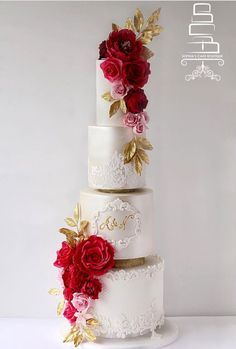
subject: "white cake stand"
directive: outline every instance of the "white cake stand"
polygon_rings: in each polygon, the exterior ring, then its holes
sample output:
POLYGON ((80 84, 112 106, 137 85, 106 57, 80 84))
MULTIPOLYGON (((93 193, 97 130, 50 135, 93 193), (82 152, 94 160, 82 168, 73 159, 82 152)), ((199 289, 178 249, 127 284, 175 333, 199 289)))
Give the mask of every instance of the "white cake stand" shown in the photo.
POLYGON ((157 349, 162 347, 168 345, 176 340, 178 336, 178 328, 176 324, 170 320, 166 319, 163 327, 156 332, 152 337, 150 333, 139 337, 123 339, 105 339, 97 338, 95 343, 88 342, 81 344, 81 349, 157 349))

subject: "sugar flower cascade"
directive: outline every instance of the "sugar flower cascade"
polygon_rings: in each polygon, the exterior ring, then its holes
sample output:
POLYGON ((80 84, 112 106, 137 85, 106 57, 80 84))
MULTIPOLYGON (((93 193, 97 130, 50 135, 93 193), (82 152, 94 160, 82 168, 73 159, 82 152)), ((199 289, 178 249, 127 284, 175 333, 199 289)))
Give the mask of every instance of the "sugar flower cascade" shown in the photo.
MULTIPOLYGON (((114 265, 114 248, 108 241, 97 235, 87 235, 87 230, 89 222, 80 220, 80 209, 78 204, 74 210, 73 217, 69 217, 64 220, 70 228, 62 228, 58 231, 66 236, 66 240, 62 242, 61 249, 57 251, 57 257, 54 266, 59 268, 59 277, 63 292, 63 299, 59 302, 57 310, 58 315, 62 314, 70 322, 71 328, 65 337, 63 342, 73 342, 76 347, 85 340, 92 341, 96 339, 93 329, 100 324, 93 315, 93 302, 99 299, 99 295, 102 290, 102 284, 99 278, 110 270, 114 265)), ((49 291, 50 294, 55 295, 60 294, 59 290, 54 288, 49 291)))
POLYGON ((105 92, 101 97, 110 103, 109 114, 110 118, 120 110, 122 111, 122 119, 124 126, 132 128, 134 135, 133 140, 124 147, 124 155, 125 163, 133 162, 137 173, 141 176, 142 170, 142 162, 149 163, 148 155, 146 154, 146 150, 152 150, 152 145, 146 138, 141 136, 148 127, 149 117, 145 110, 148 104, 148 100, 143 88, 148 81, 150 73, 150 64, 148 61, 154 54, 146 45, 150 43, 154 37, 159 35, 162 29, 157 23, 160 13, 160 9, 155 10, 145 23, 143 13, 137 8, 133 21, 130 17, 126 20, 124 28, 120 28, 117 24, 112 24, 112 30, 107 39, 102 42, 99 47, 99 59, 103 61, 100 65, 103 72, 104 76, 110 83, 110 91, 105 92))

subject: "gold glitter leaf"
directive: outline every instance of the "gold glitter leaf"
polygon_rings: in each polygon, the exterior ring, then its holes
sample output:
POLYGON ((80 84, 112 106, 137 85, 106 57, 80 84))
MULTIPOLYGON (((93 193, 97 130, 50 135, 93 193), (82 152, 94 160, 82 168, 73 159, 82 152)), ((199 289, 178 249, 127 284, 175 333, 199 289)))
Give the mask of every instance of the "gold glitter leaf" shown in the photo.
POLYGON ((133 158, 135 154, 137 149, 137 145, 135 139, 132 139, 130 142, 125 145, 124 152, 124 163, 126 164, 130 162, 133 158))
POLYGON ((63 308, 64 310, 65 300, 63 299, 61 299, 58 304, 57 309, 57 314, 58 316, 62 314, 63 308))
POLYGON ((52 288, 47 292, 51 295, 59 295, 60 294, 60 290, 56 288, 52 288))
POLYGON ((79 335, 78 333, 74 338, 74 346, 77 347, 82 343, 83 339, 83 335, 81 334, 79 335))
POLYGON ((126 113, 127 111, 126 105, 124 100, 122 100, 124 99, 120 100, 120 108, 123 113, 126 113))
POLYGON ((84 334, 87 339, 87 340, 92 342, 96 340, 96 336, 94 334, 92 330, 87 327, 84 327, 84 334))
POLYGON ((110 119, 119 109, 120 107, 120 100, 113 102, 110 107, 109 114, 110 119))
POLYGON ((150 49, 145 46, 143 46, 142 49, 141 53, 141 57, 142 57, 147 60, 151 58, 154 54, 150 49))
POLYGON ((135 170, 139 176, 140 174, 141 176, 142 170, 142 162, 138 154, 139 153, 137 153, 134 158, 135 170))
POLYGON ((146 152, 142 149, 138 149, 137 152, 138 155, 140 159, 146 163, 147 164, 149 164, 149 158, 146 152))
POLYGON ((80 218, 80 205, 78 204, 77 203, 74 209, 74 215, 73 213, 74 218, 75 222, 76 221, 77 224, 80 218))
POLYGON ((152 150, 153 148, 153 147, 149 141, 144 137, 138 137, 138 147, 142 148, 146 150, 152 150))
POLYGON ((135 30, 133 22, 131 18, 128 18, 125 23, 125 28, 131 30, 135 32, 135 30))
POLYGON ((147 22, 148 26, 150 24, 155 24, 156 21, 158 21, 160 14, 161 9, 159 7, 158 9, 154 11, 150 17, 148 18, 147 22))
POLYGON ((63 228, 59 229, 59 232, 67 236, 68 237, 74 238, 77 237, 77 233, 74 231, 66 228, 63 228))
POLYGON ((144 22, 144 18, 142 12, 141 13, 140 9, 137 9, 135 14, 134 17, 134 25, 137 32, 140 33, 141 30, 144 22))
POLYGON ((106 92, 102 95, 102 97, 103 99, 110 102, 113 101, 114 101, 114 100, 109 91, 108 91, 106 92))
POLYGON ((90 318, 92 319, 88 319, 86 322, 87 325, 94 326, 96 326, 100 323, 94 318, 90 318))
POLYGON ((120 29, 120 27, 116 24, 112 23, 112 30, 115 31, 119 31, 120 29))
POLYGON ((65 221, 67 224, 68 225, 72 227, 76 227, 77 225, 73 218, 67 217, 65 220, 65 221))

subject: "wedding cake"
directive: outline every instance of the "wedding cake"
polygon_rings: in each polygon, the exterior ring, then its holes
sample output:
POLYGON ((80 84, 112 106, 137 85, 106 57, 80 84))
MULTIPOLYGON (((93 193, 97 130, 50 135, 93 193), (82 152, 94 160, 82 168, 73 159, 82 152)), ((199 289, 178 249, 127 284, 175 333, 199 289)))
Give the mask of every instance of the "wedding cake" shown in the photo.
MULTIPOLYGON (((80 196, 80 204, 76 206, 72 216, 65 219, 68 227, 59 230, 66 238, 57 254, 57 258, 54 264, 60 271, 59 276, 62 287, 63 298, 58 304, 58 314, 63 314, 69 320, 71 327, 64 339, 65 342, 73 342, 76 347, 85 340, 95 341, 96 337, 121 339, 153 333, 164 324, 163 294, 163 278, 164 262, 156 253, 154 244, 155 218, 153 203, 153 190, 145 188, 145 167, 149 162, 147 151, 152 150, 152 145, 146 137, 149 119, 146 109, 148 100, 143 88, 150 78, 150 64, 148 60, 154 55, 147 46, 155 36, 159 35, 161 28, 157 23, 161 10, 155 10, 145 23, 142 12, 137 8, 133 21, 128 18, 123 29, 113 23, 111 34, 99 45, 99 58, 96 63, 96 124, 88 128, 88 173, 89 189, 82 190, 80 196)), ((59 290, 51 289, 50 294, 59 294, 59 290)))

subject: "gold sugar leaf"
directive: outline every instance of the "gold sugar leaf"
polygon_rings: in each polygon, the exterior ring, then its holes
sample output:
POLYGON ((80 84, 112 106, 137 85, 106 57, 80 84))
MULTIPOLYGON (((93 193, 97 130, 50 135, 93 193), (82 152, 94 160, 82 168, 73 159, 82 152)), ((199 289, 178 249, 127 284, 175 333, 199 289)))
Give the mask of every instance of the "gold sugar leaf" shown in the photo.
POLYGON ((134 25, 137 32, 140 33, 141 30, 144 23, 144 18, 142 12, 141 13, 140 9, 137 9, 135 14, 134 17, 134 25))
POLYGON ((77 243, 76 239, 73 238, 69 236, 68 235, 66 239, 68 244, 71 248, 74 248, 76 245, 76 241, 77 243))
POLYGON ((96 326, 100 323, 94 318, 92 318, 87 320, 86 319, 86 324, 92 326, 96 326))
POLYGON ((65 221, 67 224, 68 225, 72 227, 76 227, 77 225, 73 218, 67 217, 66 219, 65 217, 65 221))
POLYGON ((136 152, 137 148, 137 145, 135 139, 132 139, 130 142, 125 145, 124 152, 124 163, 126 164, 130 162, 134 156, 136 152))
POLYGON ((77 203, 74 209, 74 214, 73 212, 74 219, 76 222, 77 224, 80 218, 80 205, 78 204, 77 203))
POLYGON ((81 220, 80 226, 80 230, 84 231, 88 228, 89 222, 85 220, 83 220, 82 222, 81 220))
POLYGON ((159 7, 158 9, 154 11, 148 19, 147 22, 148 26, 150 24, 155 24, 156 21, 158 21, 160 14, 161 9, 159 7))
POLYGON ((64 298, 60 300, 57 307, 57 314, 58 316, 61 315, 64 308, 65 303, 65 299, 64 298))
POLYGON ((124 99, 120 100, 120 108, 123 113, 126 113, 127 111, 126 105, 124 100, 122 100, 124 99))
POLYGON ((48 293, 51 295, 59 295, 60 294, 60 290, 56 288, 53 288, 49 289, 48 293))
POLYGON ((143 46, 142 49, 141 53, 141 57, 142 57, 147 60, 151 58, 154 54, 150 49, 145 46, 143 46))
POLYGON ((149 158, 146 152, 142 149, 138 149, 137 152, 138 155, 140 159, 146 163, 147 164, 149 164, 149 158))
POLYGON ((125 23, 125 28, 130 30, 135 31, 134 25, 132 19, 130 18, 128 18, 125 23))
POLYGON ((144 137, 138 137, 138 145, 142 148, 146 150, 152 150, 153 148, 153 147, 149 141, 144 137))
POLYGON ((163 29, 161 26, 157 25, 155 25, 154 27, 153 25, 152 31, 152 35, 155 36, 159 35, 163 29))
POLYGON ((91 329, 87 327, 84 327, 84 334, 87 339, 87 340, 92 342, 96 340, 96 337, 91 329))
POLYGON ((83 339, 83 335, 81 334, 79 335, 78 333, 76 336, 75 334, 74 341, 74 346, 77 347, 82 343, 83 339))
POLYGON ((74 339, 78 332, 78 328, 75 326, 73 326, 68 333, 64 338, 63 342, 65 343, 74 341, 74 339))
POLYGON ((151 42, 153 37, 152 30, 144 30, 142 33, 141 37, 140 38, 140 39, 143 44, 147 44, 151 42))
POLYGON ((110 107, 109 114, 110 119, 119 109, 120 107, 120 100, 113 102, 110 107))
POLYGON ((116 24, 112 23, 112 30, 115 31, 119 31, 120 29, 120 27, 116 24))
POLYGON ((76 232, 72 230, 65 228, 61 228, 60 230, 59 228, 59 232, 67 236, 68 237, 74 238, 78 236, 76 232))
POLYGON ((102 97, 103 99, 110 102, 113 101, 114 101, 114 100, 109 91, 108 91, 106 92, 102 95, 102 97))
POLYGON ((136 154, 134 158, 134 160, 135 170, 138 175, 141 175, 142 171, 142 162, 138 154, 136 154))

